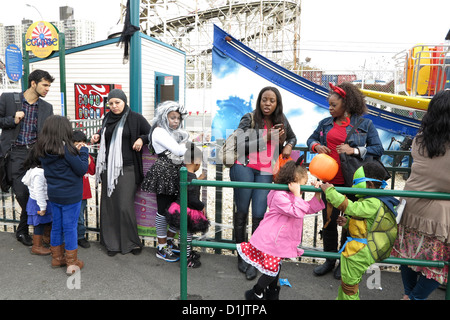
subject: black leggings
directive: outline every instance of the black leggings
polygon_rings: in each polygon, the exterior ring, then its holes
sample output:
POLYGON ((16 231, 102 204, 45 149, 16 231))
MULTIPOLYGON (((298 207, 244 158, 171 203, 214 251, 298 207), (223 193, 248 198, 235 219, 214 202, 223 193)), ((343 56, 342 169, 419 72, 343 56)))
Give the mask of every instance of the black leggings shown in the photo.
POLYGON ((268 287, 271 291, 272 290, 276 289, 278 285, 279 275, 281 271, 281 264, 279 267, 279 271, 277 275, 273 277, 268 275, 262 274, 258 280, 258 281, 254 288, 256 294, 260 295, 264 290, 264 289, 268 287))

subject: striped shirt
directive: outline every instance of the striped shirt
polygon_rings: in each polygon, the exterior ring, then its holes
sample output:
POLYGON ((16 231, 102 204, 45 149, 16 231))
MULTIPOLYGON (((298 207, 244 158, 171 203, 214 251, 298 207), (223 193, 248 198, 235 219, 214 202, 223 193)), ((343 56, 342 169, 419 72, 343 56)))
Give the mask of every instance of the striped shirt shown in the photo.
POLYGON ((22 110, 25 115, 22 121, 19 133, 16 141, 16 145, 30 145, 35 143, 37 139, 37 125, 38 105, 38 101, 31 105, 24 99, 22 104, 23 108, 22 110))

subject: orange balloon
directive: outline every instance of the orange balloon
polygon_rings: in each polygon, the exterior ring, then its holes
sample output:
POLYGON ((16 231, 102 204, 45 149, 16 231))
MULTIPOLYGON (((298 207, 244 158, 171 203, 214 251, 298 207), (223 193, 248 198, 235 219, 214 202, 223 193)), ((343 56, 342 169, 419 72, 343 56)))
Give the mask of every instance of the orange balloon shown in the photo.
POLYGON ((309 165, 309 170, 311 174, 322 181, 327 182, 333 179, 336 175, 338 171, 338 164, 336 160, 326 154, 318 154, 314 156, 309 165))

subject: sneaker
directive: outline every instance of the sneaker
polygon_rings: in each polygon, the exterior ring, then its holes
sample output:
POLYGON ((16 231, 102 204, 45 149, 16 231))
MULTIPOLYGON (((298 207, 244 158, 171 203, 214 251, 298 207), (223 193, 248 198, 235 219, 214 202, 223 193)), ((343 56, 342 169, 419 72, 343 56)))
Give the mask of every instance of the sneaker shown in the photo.
POLYGON ((201 266, 201 263, 199 259, 201 257, 195 253, 197 252, 191 252, 188 257, 187 262, 187 267, 193 268, 197 268, 201 266))
POLYGON ((160 259, 162 259, 168 262, 175 262, 179 260, 179 256, 175 255, 172 251, 168 246, 164 246, 164 247, 160 249, 159 247, 157 250, 156 257, 160 259))
POLYGON ((173 239, 168 239, 167 242, 167 246, 171 249, 173 253, 178 254, 180 253, 180 249, 179 246, 176 245, 173 239))
POLYGON ((259 295, 255 292, 254 288, 252 288, 252 289, 245 292, 245 299, 248 300, 265 300, 264 293, 264 292, 259 295))
POLYGON ((90 247, 90 243, 84 238, 78 240, 78 245, 84 248, 88 248, 90 247))
POLYGON ((200 253, 196 252, 198 251, 192 250, 191 249, 190 255, 191 255, 196 259, 200 259, 201 256, 200 253))

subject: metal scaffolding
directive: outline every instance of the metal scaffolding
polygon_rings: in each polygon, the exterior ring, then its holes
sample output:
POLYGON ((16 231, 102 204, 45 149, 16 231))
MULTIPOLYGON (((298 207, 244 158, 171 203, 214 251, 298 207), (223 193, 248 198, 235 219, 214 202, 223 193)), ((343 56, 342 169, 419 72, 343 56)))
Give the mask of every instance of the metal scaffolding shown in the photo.
POLYGON ((287 1, 261 1, 194 0, 141 0, 140 9, 140 27, 142 32, 186 52, 187 64, 186 85, 188 89, 203 88, 210 88, 211 84, 212 63, 211 52, 213 41, 213 26, 216 25, 249 47, 275 62, 290 70, 298 70, 299 64, 300 24, 301 0, 287 1))

